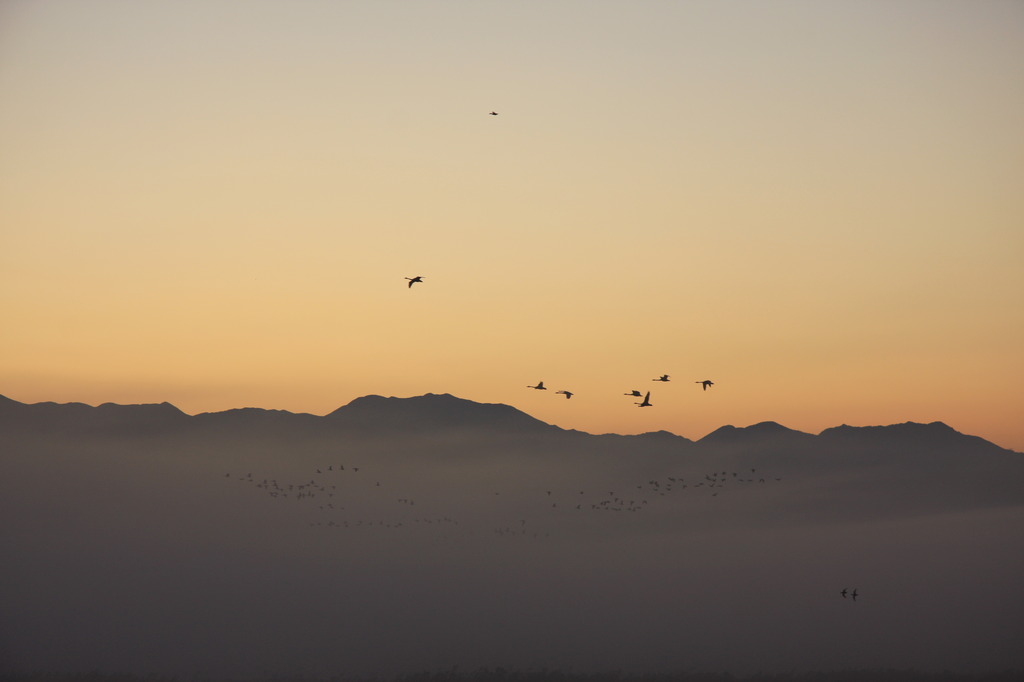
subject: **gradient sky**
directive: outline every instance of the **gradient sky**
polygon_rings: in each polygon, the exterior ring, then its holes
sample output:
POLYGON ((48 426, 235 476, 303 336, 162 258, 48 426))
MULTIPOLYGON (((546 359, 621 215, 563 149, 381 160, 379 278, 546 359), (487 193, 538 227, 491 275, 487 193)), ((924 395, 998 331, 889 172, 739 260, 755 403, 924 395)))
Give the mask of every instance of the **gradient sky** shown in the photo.
POLYGON ((668 430, 695 439, 720 426, 772 420, 812 433, 833 425, 937 420, 1020 451, 1024 446, 1024 5, 1017 1, 515 2, 6 0, 0 4, 0 393, 21 401, 172 402, 188 413, 254 406, 323 414, 359 396, 449 392, 475 401, 508 403, 552 424, 594 432, 668 430), (652 390, 653 409, 637 409, 623 392, 652 390), (706 394, 692 382, 707 378, 717 382, 706 394), (408 290, 404 276, 426 280, 408 290), (553 391, 528 390, 540 379, 553 391))

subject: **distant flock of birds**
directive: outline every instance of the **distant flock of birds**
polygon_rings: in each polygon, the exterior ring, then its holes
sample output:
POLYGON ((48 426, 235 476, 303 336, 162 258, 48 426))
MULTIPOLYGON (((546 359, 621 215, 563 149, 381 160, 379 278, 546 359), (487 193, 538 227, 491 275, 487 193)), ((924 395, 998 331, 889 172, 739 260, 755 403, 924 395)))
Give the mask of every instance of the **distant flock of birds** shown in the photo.
MULTIPOLYGON (((361 467, 341 463, 317 467, 294 482, 280 481, 276 478, 256 476, 250 472, 241 475, 226 473, 223 477, 253 486, 271 498, 281 500, 290 499, 316 508, 319 518, 307 522, 309 526, 328 528, 386 528, 459 526, 458 512, 437 513, 437 499, 420 504, 407 494, 399 497, 392 485, 364 472, 356 476, 361 467)), ((687 491, 716 497, 730 484, 762 484, 783 479, 767 477, 752 468, 749 473, 721 471, 655 478, 616 490, 588 490, 586 484, 564 484, 561 488, 538 488, 532 495, 527 491, 518 491, 511 501, 526 504, 522 512, 532 508, 538 512, 546 508, 548 513, 611 512, 634 513, 653 508, 658 498, 687 491)), ((534 538, 548 537, 549 533, 522 518, 517 525, 504 525, 492 530, 502 537, 530 536, 534 538)), ((493 496, 501 496, 502 490, 493 490, 493 496)))
MULTIPOLYGON (((254 476, 251 472, 239 475, 225 474, 225 478, 252 485, 273 499, 290 499, 316 508, 317 518, 305 522, 308 527, 330 530, 370 531, 430 528, 438 541, 475 533, 471 528, 462 527, 456 536, 449 535, 460 525, 457 513, 416 513, 417 501, 408 496, 396 497, 390 485, 365 474, 354 476, 362 467, 331 464, 314 468, 297 482, 286 483, 274 478, 254 476), (369 492, 373 508, 359 508, 369 492), (353 489, 338 475, 344 475, 350 484, 357 482, 358 488, 353 489), (406 508, 403 513, 393 504, 406 508), (346 507, 354 501, 357 508, 346 507)), ((668 475, 655 478, 618 490, 589 491, 566 485, 561 489, 539 489, 517 499, 531 506, 538 512, 547 507, 549 513, 580 513, 584 512, 635 513, 654 508, 657 497, 674 496, 684 491, 718 497, 723 490, 738 484, 762 485, 783 480, 752 468, 748 472, 721 470, 694 476, 668 475)), ((478 529, 505 541, 521 538, 535 540, 550 538, 552 534, 543 519, 559 518, 546 515, 540 519, 519 518, 516 522, 478 529)), ((838 594, 856 603, 860 595, 858 589, 843 588, 838 594)), ((428 499, 420 508, 433 508, 428 499)), ((502 491, 494 491, 494 496, 499 496, 502 491)))

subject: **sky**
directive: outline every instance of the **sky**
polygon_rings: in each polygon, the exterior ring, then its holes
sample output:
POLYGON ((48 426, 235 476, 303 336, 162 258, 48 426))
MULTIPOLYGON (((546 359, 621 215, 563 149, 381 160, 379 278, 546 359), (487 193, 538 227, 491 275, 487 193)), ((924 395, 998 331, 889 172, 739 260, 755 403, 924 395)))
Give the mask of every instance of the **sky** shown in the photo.
POLYGON ((8 0, 0 3, 0 393, 23 402, 171 402, 189 414, 250 406, 325 414, 359 396, 437 393, 513 405, 546 422, 592 432, 635 433, 663 429, 696 439, 720 426, 773 420, 810 433, 832 426, 937 421, 1024 452, 1024 132, 1024 3, 1011 1, 543 2, 435 1, 431 2, 8 0), (650 410, 623 393, 652 391, 650 410))

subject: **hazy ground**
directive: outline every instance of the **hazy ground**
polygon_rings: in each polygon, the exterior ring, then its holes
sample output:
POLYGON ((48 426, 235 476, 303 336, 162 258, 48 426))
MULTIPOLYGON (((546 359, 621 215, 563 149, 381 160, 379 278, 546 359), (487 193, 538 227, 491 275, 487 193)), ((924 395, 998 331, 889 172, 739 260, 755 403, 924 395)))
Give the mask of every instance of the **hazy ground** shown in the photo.
POLYGON ((273 675, 389 675, 447 668, 561 669, 579 672, 796 671, 891 667, 972 672, 1024 667, 1024 611, 1019 583, 1024 567, 1024 487, 1019 454, 857 457, 700 449, 670 438, 599 438, 576 434, 476 434, 454 431, 405 437, 219 428, 156 435, 104 436, 5 435, 1 479, 0 652, 5 670, 114 671, 142 674, 254 677, 273 675), (857 602, 839 595, 843 588, 860 590, 857 602))

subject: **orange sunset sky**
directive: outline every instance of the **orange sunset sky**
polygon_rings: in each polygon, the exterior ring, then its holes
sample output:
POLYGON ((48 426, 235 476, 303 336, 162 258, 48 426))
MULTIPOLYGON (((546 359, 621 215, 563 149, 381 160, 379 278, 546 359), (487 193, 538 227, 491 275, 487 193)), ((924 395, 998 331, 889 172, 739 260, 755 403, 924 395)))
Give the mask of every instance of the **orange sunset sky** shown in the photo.
POLYGON ((171 402, 189 413, 253 406, 324 414, 362 395, 449 393, 475 401, 508 403, 552 424, 594 432, 634 433, 664 429, 695 439, 724 424, 746 425, 769 419, 811 433, 833 425, 937 421, 1024 452, 1024 3, 1012 0, 914 1, 562 1, 6 0, 0 4, 0 393, 21 402, 171 402), (624 392, 652 390, 653 408, 638 409, 624 392), (551 391, 526 389, 542 379, 551 391), (706 393, 695 380, 716 381, 706 393))

